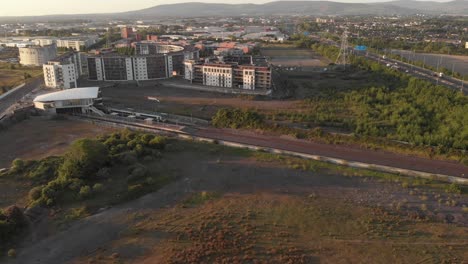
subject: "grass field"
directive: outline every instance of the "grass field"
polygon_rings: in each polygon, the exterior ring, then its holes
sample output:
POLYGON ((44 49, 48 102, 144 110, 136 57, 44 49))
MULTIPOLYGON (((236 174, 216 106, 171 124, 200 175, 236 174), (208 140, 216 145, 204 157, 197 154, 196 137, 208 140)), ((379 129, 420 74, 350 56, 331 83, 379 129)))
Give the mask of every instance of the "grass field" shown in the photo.
POLYGON ((270 48, 263 48, 261 51, 261 55, 264 56, 269 57, 272 64, 276 66, 283 67, 300 67, 304 71, 314 70, 318 68, 322 69, 327 66, 330 62, 329 60, 317 54, 311 49, 306 49, 288 48, 280 47, 276 48, 272 47, 270 48))
POLYGON ((21 66, 17 64, 0 63, 0 95, 4 93, 18 85, 25 82, 25 74, 30 78, 36 77, 42 74, 42 67, 31 67, 21 66))

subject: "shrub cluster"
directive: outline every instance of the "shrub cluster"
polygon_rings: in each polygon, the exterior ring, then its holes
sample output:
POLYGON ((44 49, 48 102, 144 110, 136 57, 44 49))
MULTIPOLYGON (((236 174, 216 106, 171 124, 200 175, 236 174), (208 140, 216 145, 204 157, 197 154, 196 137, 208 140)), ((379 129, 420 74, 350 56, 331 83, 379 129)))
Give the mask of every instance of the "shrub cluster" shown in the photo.
POLYGON ((139 158, 156 157, 160 156, 166 144, 166 138, 148 134, 136 133, 125 130, 119 133, 115 133, 96 139, 81 139, 74 142, 63 157, 48 158, 28 166, 24 161, 16 160, 13 165, 13 172, 28 171, 31 167, 35 169, 27 173, 30 178, 39 180, 36 182, 43 185, 32 188, 29 194, 31 206, 40 205, 52 206, 59 201, 66 202, 70 200, 86 200, 96 193, 104 192, 105 188, 102 182, 111 176, 109 167, 118 164, 125 164, 131 166, 129 179, 140 179, 146 177, 147 169, 142 165, 136 167, 139 158))
POLYGON ((249 110, 233 109, 219 109, 215 115, 212 119, 212 124, 217 127, 227 127, 235 129, 242 128, 260 128, 264 126, 263 117, 257 113, 249 110))
POLYGON ((22 211, 18 207, 14 206, 10 206, 4 210, 0 210, 0 250, 3 251, 6 249, 4 247, 8 245, 16 236, 22 232, 27 225, 26 219, 22 211))

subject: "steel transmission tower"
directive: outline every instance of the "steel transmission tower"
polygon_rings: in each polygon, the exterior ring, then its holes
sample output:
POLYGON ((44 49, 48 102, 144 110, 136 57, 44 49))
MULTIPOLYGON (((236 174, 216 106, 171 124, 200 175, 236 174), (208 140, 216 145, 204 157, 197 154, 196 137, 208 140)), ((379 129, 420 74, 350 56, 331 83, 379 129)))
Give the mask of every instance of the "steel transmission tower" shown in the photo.
POLYGON ((348 46, 348 34, 347 30, 345 30, 342 35, 341 40, 341 46, 340 51, 336 60, 335 64, 339 65, 343 65, 344 69, 346 69, 346 66, 348 62, 349 53, 348 46))

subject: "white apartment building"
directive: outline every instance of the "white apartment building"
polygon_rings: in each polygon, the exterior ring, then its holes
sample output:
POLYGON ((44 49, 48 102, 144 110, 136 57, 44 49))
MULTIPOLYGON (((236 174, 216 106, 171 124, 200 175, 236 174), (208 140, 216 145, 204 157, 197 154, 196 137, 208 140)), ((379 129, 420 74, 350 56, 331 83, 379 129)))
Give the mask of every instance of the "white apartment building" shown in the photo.
POLYGON ((204 66, 203 67, 203 83, 204 85, 221 87, 225 87, 232 88, 233 86, 233 68, 230 66, 221 67, 218 65, 212 66, 206 65, 204 66))
POLYGON ((70 52, 59 57, 54 60, 49 61, 48 63, 43 65, 44 79, 46 87, 60 89, 68 89, 77 87, 77 81, 79 77, 85 73, 82 68, 84 57, 83 55, 77 52, 70 52))
POLYGON ((253 90, 255 89, 255 69, 243 69, 243 85, 242 89, 253 90))
POLYGON ((51 64, 43 65, 44 76, 45 86, 51 88, 64 89, 77 88, 77 81, 78 77, 76 72, 75 65, 73 64, 60 65, 59 63, 53 63, 51 64))
POLYGON ((46 46, 31 46, 20 48, 19 47, 20 64, 24 65, 33 66, 40 66, 47 63, 49 60, 53 60, 57 55, 57 49, 55 44, 46 46))

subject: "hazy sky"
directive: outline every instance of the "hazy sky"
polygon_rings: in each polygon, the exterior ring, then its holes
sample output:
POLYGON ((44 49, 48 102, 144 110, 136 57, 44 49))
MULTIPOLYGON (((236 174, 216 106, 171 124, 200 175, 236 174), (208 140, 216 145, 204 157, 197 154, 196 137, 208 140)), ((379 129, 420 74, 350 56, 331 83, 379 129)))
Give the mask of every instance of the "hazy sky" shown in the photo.
MULTIPOLYGON (((0 0, 0 16, 26 16, 35 15, 58 14, 72 14, 95 13, 117 12, 122 11, 136 10, 157 5, 166 4, 188 2, 194 2, 196 1, 184 0, 75 0, 73 1, 65 0, 0 0)), ((229 3, 233 4, 240 3, 254 3, 259 4, 267 2, 271 2, 271 0, 198 0, 195 2, 229 3)), ((338 2, 379 2, 388 1, 390 0, 335 0, 338 2)))

